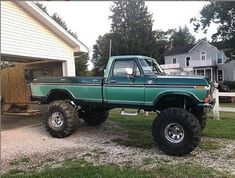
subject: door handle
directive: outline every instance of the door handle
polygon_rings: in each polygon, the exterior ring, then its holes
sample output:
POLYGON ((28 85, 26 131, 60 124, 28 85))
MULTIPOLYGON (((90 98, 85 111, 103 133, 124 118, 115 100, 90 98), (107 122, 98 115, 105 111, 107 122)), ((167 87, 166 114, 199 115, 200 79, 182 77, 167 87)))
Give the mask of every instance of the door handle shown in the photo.
POLYGON ((116 80, 110 80, 110 83, 116 83, 116 80))

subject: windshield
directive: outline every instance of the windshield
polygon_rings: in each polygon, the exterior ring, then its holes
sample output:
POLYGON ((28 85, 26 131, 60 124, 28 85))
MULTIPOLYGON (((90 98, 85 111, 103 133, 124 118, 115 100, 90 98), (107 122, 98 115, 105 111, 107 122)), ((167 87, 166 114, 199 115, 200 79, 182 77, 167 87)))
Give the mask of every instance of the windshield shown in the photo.
POLYGON ((145 75, 152 75, 156 74, 161 75, 166 75, 163 70, 160 66, 155 60, 151 59, 140 59, 140 62, 143 69, 145 75))

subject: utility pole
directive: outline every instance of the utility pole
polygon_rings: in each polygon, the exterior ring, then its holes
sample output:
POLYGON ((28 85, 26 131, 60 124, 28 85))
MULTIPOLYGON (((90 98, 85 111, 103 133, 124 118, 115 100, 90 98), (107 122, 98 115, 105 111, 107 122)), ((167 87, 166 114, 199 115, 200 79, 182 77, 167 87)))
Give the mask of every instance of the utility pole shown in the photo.
POLYGON ((109 52, 109 59, 111 57, 112 49, 112 39, 110 39, 109 52))

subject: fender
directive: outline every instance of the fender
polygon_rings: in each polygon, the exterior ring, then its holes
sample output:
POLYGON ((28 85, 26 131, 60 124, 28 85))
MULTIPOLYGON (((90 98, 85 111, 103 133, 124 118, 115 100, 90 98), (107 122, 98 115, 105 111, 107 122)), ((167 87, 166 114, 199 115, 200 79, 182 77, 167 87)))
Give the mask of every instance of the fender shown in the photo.
MULTIPOLYGON (((46 101, 49 102, 51 96, 53 96, 53 94, 57 93, 61 93, 65 94, 66 97, 69 97, 67 98, 73 101, 75 101, 75 97, 73 96, 71 92, 65 89, 53 89, 49 91, 46 97, 46 101)), ((63 95, 60 96, 63 97, 63 95)))
POLYGON ((156 106, 160 100, 164 97, 171 95, 180 96, 185 96, 191 98, 194 103, 195 101, 195 104, 201 103, 203 101, 200 101, 197 97, 190 93, 186 92, 180 92, 176 91, 178 92, 172 91, 173 92, 169 91, 171 92, 165 92, 159 95, 155 98, 153 104, 154 102, 154 106, 156 106))

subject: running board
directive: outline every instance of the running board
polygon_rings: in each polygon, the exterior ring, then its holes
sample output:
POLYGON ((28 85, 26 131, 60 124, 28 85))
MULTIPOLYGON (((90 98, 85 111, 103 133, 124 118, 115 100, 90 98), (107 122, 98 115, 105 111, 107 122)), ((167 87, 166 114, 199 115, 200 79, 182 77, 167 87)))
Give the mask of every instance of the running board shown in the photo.
POLYGON ((121 110, 120 115, 127 116, 135 116, 139 115, 140 109, 136 110, 138 111, 134 113, 129 113, 124 111, 124 109, 122 109, 122 112, 121 110))

